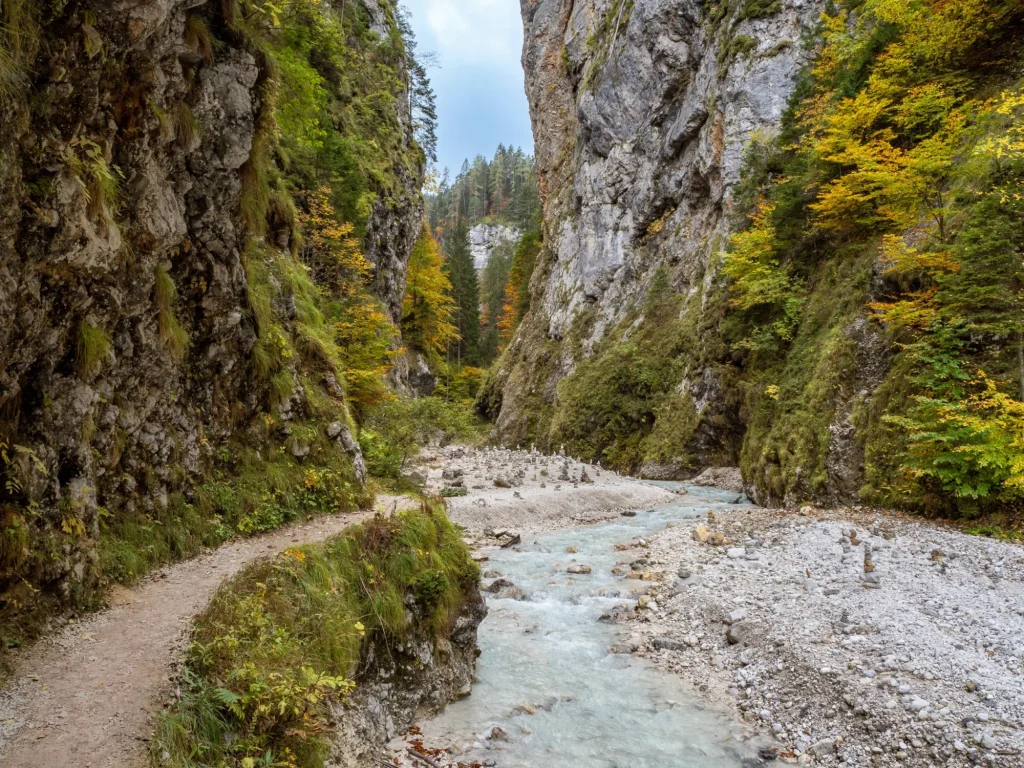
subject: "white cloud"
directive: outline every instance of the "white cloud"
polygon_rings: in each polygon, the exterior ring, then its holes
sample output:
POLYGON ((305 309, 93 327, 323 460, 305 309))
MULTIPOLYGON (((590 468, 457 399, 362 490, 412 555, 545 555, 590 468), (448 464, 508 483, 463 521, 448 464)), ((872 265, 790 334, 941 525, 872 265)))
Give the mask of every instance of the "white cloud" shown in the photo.
POLYGON ((425 0, 425 2, 410 4, 425 6, 424 17, 438 48, 442 66, 454 66, 462 63, 508 65, 518 66, 522 36, 522 24, 518 0, 425 0))

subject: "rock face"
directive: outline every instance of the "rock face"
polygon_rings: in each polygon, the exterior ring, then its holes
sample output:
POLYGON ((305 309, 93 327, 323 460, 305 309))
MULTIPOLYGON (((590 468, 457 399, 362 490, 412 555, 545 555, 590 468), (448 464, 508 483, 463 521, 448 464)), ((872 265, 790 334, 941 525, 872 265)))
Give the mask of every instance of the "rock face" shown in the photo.
MULTIPOLYGON (((330 738, 332 750, 327 766, 377 766, 380 748, 393 738, 403 733, 415 722, 438 713, 450 702, 470 694, 478 652, 476 631, 488 612, 482 597, 475 588, 454 622, 454 626, 446 638, 435 638, 423 633, 398 646, 370 645, 356 677, 357 691, 333 712, 335 726, 330 738)), ((422 624, 426 617, 417 617, 422 624)))
MULTIPOLYGON (((738 202, 746 149, 754 139, 777 134, 798 75, 810 55, 800 41, 819 19, 823 4, 814 0, 782 0, 772 3, 702 3, 697 0, 522 0, 522 12, 526 31, 523 56, 544 208, 545 245, 531 283, 531 309, 485 393, 483 408, 496 419, 499 436, 508 443, 559 444, 566 406, 557 384, 574 374, 614 329, 619 346, 645 343, 644 302, 661 280, 680 300, 679 316, 691 335, 681 375, 665 385, 666 405, 657 419, 679 416, 672 450, 651 451, 625 466, 660 478, 693 476, 703 467, 738 463, 745 428, 735 388, 735 373, 719 353, 721 305, 709 299, 722 286, 718 255, 750 205, 738 202)), ((844 489, 855 487, 855 456, 838 472, 844 489)))
MULTIPOLYGON (((70 572, 82 578, 95 564, 94 544, 104 508, 146 512, 167 508, 168 498, 211 465, 217 445, 257 411, 267 388, 253 377, 251 354, 258 335, 248 294, 245 251, 251 237, 242 223, 240 204, 262 112, 266 64, 250 53, 242 37, 222 27, 219 6, 191 0, 82 0, 48 5, 38 19, 45 38, 24 97, 5 102, 0 114, 0 443, 5 447, 5 470, 37 515, 34 535, 62 529, 82 542, 64 547, 40 577, 54 583, 70 572), (205 13, 220 43, 204 58, 189 39, 189 14, 205 13), (188 341, 188 355, 176 349, 166 318, 167 293, 174 295, 174 315, 188 341)), ((418 180, 409 173, 396 199, 379 200, 370 218, 367 252, 376 265, 377 290, 394 315, 399 311, 405 286, 405 266, 421 214, 418 180)), ((297 381, 279 409, 285 423, 300 406, 304 396, 297 381)), ((273 307, 285 329, 296 315, 293 299, 273 307)), ((0 595, 4 590, 10 562, 0 562, 0 595)), ((358 446, 343 426, 353 459, 360 463, 358 446)), ((0 520, 4 520, 6 498, 0 494, 0 520)))
POLYGON ((485 268, 492 252, 502 244, 516 242, 522 234, 517 228, 504 225, 478 224, 469 229, 470 248, 476 270, 481 271, 485 268))

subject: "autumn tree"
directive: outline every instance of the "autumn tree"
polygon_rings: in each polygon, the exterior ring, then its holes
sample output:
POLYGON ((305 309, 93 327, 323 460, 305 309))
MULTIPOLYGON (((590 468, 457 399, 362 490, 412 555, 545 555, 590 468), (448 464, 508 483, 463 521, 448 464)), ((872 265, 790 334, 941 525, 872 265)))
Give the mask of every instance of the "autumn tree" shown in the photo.
MULTIPOLYGON (((733 347, 749 365, 767 369, 790 350, 809 349, 807 336, 821 331, 808 309, 816 286, 873 255, 871 300, 863 312, 887 329, 896 355, 891 376, 903 377, 877 428, 886 440, 867 447, 868 464, 883 465, 885 499, 927 508, 968 513, 987 503, 1022 503, 1021 418, 1024 396, 1024 148, 1024 93, 1019 84, 998 96, 1011 76, 1005 70, 1024 18, 1024 0, 865 0, 839 3, 823 17, 821 49, 770 157, 754 165, 762 169, 759 205, 746 229, 734 236, 724 260, 732 310, 744 329, 733 347)), ((795 403, 773 406, 781 412, 795 403)))
POLYGON ((529 284, 541 246, 539 232, 528 232, 521 239, 514 253, 507 283, 504 290, 504 299, 498 323, 499 335, 499 348, 504 349, 510 342, 516 330, 530 308, 529 284))
POLYGON ((452 321, 457 309, 456 303, 452 296, 452 286, 443 268, 443 258, 439 247, 425 220, 408 264, 407 287, 403 305, 401 328, 405 343, 423 352, 430 357, 438 357, 456 340, 458 331, 452 321))

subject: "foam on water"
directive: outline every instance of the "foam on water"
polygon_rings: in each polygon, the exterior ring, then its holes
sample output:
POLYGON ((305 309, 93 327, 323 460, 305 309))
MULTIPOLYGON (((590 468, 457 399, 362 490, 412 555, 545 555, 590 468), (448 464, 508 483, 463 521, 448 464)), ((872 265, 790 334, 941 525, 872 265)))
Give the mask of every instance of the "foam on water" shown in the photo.
POLYGON ((614 545, 661 530, 665 525, 734 502, 737 494, 689 486, 689 495, 677 502, 614 521, 556 533, 528 537, 518 551, 497 551, 484 568, 496 570, 528 593, 529 600, 488 599, 490 613, 481 627, 478 679, 469 698, 449 706, 445 713, 425 728, 429 745, 454 744, 465 750, 458 758, 463 763, 481 762, 505 768, 572 766, 576 768, 734 768, 757 749, 736 739, 743 726, 700 700, 699 692, 676 676, 655 669, 643 660, 608 652, 629 630, 596 620, 618 604, 636 605, 629 595, 649 585, 616 577, 609 572, 618 561, 643 557, 644 550, 615 551, 614 545), (498 725, 510 736, 508 742, 491 742, 485 737, 498 725), (591 566, 591 575, 569 576, 565 570, 574 563, 591 566), (515 713, 523 705, 537 708, 535 714, 515 713), (579 548, 577 555, 563 552, 570 545, 579 548))

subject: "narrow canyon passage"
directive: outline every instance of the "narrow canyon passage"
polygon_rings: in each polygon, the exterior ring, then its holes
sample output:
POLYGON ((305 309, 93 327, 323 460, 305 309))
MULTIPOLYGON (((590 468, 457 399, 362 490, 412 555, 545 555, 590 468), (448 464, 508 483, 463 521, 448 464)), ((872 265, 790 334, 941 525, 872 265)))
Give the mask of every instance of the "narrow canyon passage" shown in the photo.
POLYGON ((0 0, 0 768, 776 768, 1024 768, 1024 0, 0 0))

